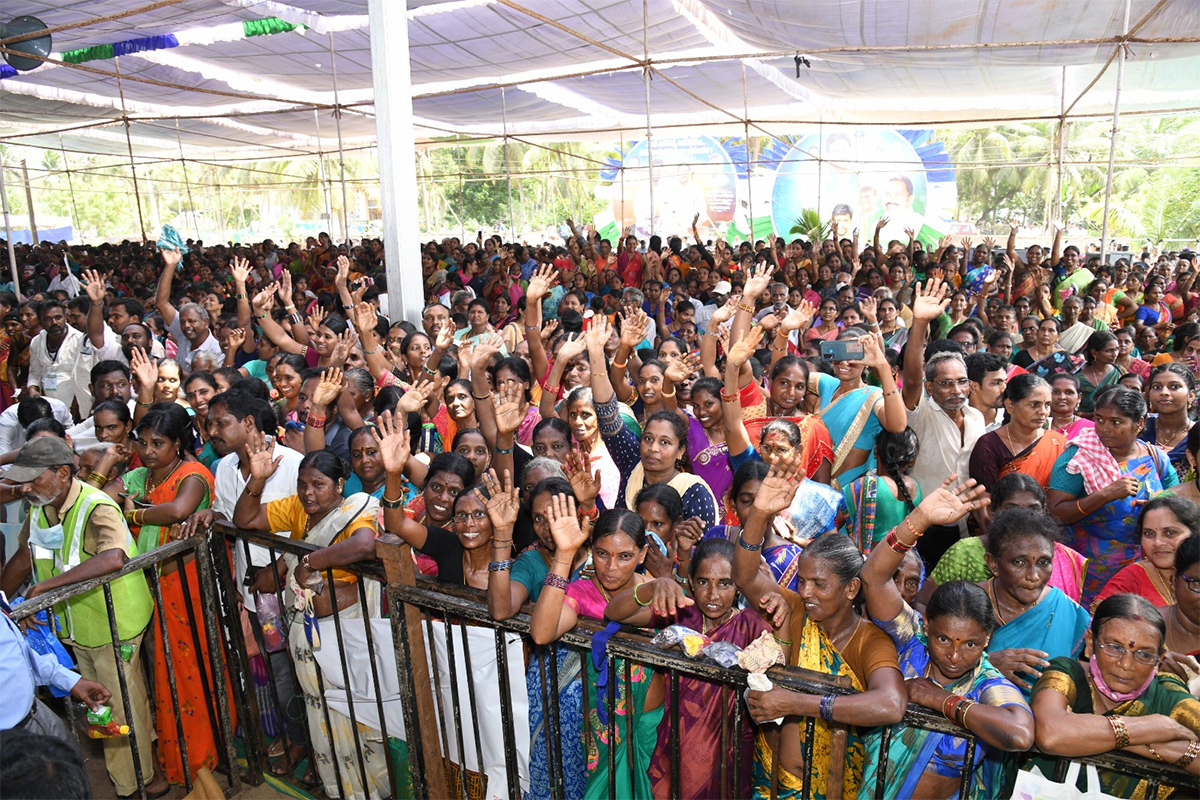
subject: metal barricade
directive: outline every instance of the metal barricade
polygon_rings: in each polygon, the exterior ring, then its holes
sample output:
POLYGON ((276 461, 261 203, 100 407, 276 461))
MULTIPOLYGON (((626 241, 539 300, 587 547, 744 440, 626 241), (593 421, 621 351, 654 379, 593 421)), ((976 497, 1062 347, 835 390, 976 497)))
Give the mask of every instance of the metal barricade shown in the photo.
MULTIPOLYGON (((564 745, 580 740, 584 731, 563 729, 558 678, 563 656, 583 658, 580 680, 587 686, 586 665, 600 621, 584 619, 555 646, 529 646, 530 606, 507 621, 493 621, 481 592, 416 577, 411 548, 387 533, 378 539, 377 559, 321 572, 331 586, 335 571, 353 574, 355 603, 334 604, 331 615, 317 620, 322 647, 308 648, 302 625, 292 624, 285 658, 274 660, 263 650, 272 704, 282 716, 294 698, 281 696, 278 665, 311 679, 310 691, 302 691, 312 762, 326 773, 325 790, 331 795, 397 797, 520 797, 528 787, 529 718, 518 711, 529 701, 526 676, 541 700, 549 798, 567 800, 564 745), (320 749, 312 745, 314 726, 322 737, 320 749)), ((217 524, 211 535, 171 543, 130 561, 120 572, 46 594, 17 607, 17 619, 98 586, 105 587, 110 622, 117 636, 108 583, 141 569, 147 576, 157 608, 162 608, 162 566, 194 554, 203 608, 193 627, 208 643, 213 718, 220 735, 221 763, 232 796, 241 792, 242 783, 261 784, 268 771, 267 745, 240 617, 239 584, 247 576, 236 574, 230 551, 252 564, 251 546, 262 547, 270 564, 285 556, 297 559, 317 548, 297 541, 217 524), (239 769, 233 717, 236 710, 246 767, 239 769)), ((584 705, 605 703, 609 740, 614 742, 619 724, 628 743, 631 717, 617 714, 618 681, 628 694, 633 663, 662 673, 673 713, 667 718, 670 797, 680 797, 680 680, 699 679, 721 684, 722 701, 745 690, 746 673, 658 648, 640 633, 624 630, 608 640, 606 655, 609 679, 604 697, 584 698, 584 705)), ((1162 785, 1196 792, 1197 782, 1180 769, 1121 753, 1076 760, 1149 780, 1149 797, 1162 785)), ((722 749, 733 757, 719 765, 721 795, 738 796, 745 756, 739 744, 753 723, 740 700, 721 728, 722 749)), ((910 705, 903 725, 966 739, 960 796, 968 796, 973 785, 975 736, 926 709, 910 705)), ((797 668, 774 667, 768 674, 774 685, 812 695, 853 693, 845 680, 797 668)), ((800 776, 805 797, 817 791, 830 798, 841 797, 847 728, 834 724, 825 787, 814 786, 815 768, 800 776)), ((882 798, 888 777, 886 754, 894 728, 880 731, 881 765, 870 793, 882 798)), ((635 770, 631 757, 619 764, 614 747, 608 749, 609 795, 615 798, 618 772, 635 770)), ((158 614, 156 639, 168 647, 165 621, 158 614)), ((124 667, 115 637, 113 651, 124 690, 124 667)), ((173 702, 178 706, 172 660, 167 658, 173 702)), ((803 719, 806 740, 812 742, 815 720, 803 719)), ((283 586, 272 587, 281 608, 286 606, 283 586)), ((1059 759, 1055 779, 1061 781, 1069 760, 1059 759)), ((129 744, 136 754, 146 743, 133 736, 129 744)), ((138 772, 140 790, 149 778, 138 772)))

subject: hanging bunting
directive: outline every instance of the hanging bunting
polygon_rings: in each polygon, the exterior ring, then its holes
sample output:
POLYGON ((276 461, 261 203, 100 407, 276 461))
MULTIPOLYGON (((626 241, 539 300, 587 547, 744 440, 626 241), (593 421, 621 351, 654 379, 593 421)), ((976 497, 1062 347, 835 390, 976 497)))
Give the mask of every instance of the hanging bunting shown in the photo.
MULTIPOLYGON (((149 52, 196 44, 210 44, 295 31, 304 32, 304 26, 290 23, 276 17, 249 20, 170 34, 130 39, 110 44, 99 45, 62 52, 58 55, 61 62, 75 64, 144 52, 149 52)), ((5 64, 0 64, 0 81, 15 76, 18 72, 5 64)))

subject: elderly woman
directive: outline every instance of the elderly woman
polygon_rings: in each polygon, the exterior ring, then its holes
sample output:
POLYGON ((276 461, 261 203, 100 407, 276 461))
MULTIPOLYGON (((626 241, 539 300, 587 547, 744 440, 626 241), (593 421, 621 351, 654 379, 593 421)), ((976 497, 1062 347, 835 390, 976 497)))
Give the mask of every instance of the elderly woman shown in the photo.
POLYGON ((1066 525, 1073 526, 1075 549, 1091 559, 1081 601, 1088 606, 1114 574, 1140 557, 1140 546, 1134 533, 1139 507, 1160 491, 1178 484, 1177 474, 1167 457, 1157 448, 1140 441, 1137 437, 1143 426, 1146 413, 1146 400, 1134 390, 1119 386, 1108 388, 1099 395, 1093 418, 1096 428, 1079 433, 1056 462, 1051 477, 1048 494, 1049 512, 1066 525))
POLYGON ((1142 558, 1126 567, 1112 577, 1093 602, 1093 609, 1106 598, 1118 594, 1137 594, 1158 607, 1174 605, 1176 601, 1175 580, 1175 564, 1177 548, 1190 536, 1200 533, 1200 509, 1192 502, 1167 493, 1149 500, 1139 516, 1136 533, 1141 543, 1142 558))
MULTIPOLYGON (((1166 626, 1160 613, 1145 599, 1135 595, 1115 595, 1099 605, 1087 636, 1086 661, 1068 657, 1053 658, 1034 688, 1031 702, 1035 717, 1035 737, 1038 748, 1047 755, 1074 758, 1122 750, 1183 767, 1192 775, 1200 775, 1200 741, 1200 704, 1178 677, 1157 670, 1163 654, 1166 626)), ((1099 769, 1101 788, 1109 796, 1128 798, 1147 796, 1147 782, 1140 777, 1099 769)), ((1054 768, 1052 760, 1038 756, 1031 761, 1048 775, 1054 768)), ((1080 774, 1080 789, 1087 776, 1080 774)))

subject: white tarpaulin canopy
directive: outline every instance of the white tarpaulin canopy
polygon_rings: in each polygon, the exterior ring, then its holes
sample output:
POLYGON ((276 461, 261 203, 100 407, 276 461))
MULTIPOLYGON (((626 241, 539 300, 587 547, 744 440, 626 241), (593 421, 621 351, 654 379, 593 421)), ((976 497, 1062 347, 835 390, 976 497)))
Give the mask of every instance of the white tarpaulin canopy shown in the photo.
MULTIPOLYGON (((1008 120, 1094 117, 1112 114, 1120 41, 1127 42, 1121 112, 1188 112, 1200 109, 1200 3, 1190 0, 1129 0, 1128 36, 1124 38, 1126 0, 912 0, 446 0, 408 0, 409 50, 418 138, 528 136, 606 140, 698 126, 777 135, 813 122, 923 126, 1008 120)), ((335 108, 340 106, 342 146, 347 150, 375 143, 368 0, 9 0, 0 16, 35 15, 53 29, 53 62, 0 81, 0 140, 7 143, 156 158, 282 158, 338 149, 335 108), (58 60, 63 52, 170 34, 179 45, 68 64, 58 60), (245 36, 241 23, 273 18, 302 27, 289 32, 245 36)))

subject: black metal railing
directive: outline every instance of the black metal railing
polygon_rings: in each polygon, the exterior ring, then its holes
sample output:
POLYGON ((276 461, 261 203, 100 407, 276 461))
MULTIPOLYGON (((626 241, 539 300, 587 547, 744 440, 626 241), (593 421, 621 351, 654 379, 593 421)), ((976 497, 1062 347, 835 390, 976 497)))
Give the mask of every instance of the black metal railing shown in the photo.
MULTIPOLYGON (((347 650, 347 632, 359 627, 335 601, 331 615, 320 620, 324 648, 336 640, 334 670, 316 669, 319 717, 332 741, 334 786, 324 787, 332 797, 352 778, 366 795, 477 798, 489 778, 484 752, 498 743, 482 739, 478 722, 499 716, 501 771, 487 793, 516 798, 523 793, 521 742, 529 721, 514 714, 514 701, 527 693, 511 677, 536 670, 544 712, 550 798, 566 800, 563 745, 582 731, 564 732, 559 711, 560 652, 576 651, 584 660, 591 656, 592 636, 604 623, 584 619, 555 646, 529 646, 530 606, 506 621, 493 621, 481 592, 416 577, 410 548, 386 533, 377 543, 377 559, 337 569, 356 575, 355 595, 365 621, 354 647, 365 647, 368 676, 351 664, 364 662, 363 653, 347 650), (383 741, 387 786, 372 781, 363 745, 368 737, 383 741), (348 728, 331 724, 336 714, 324 698, 341 696, 326 680, 343 683, 348 728), (494 644, 496 685, 485 685, 477 673, 494 644), (382 641, 369 619, 386 619, 391 641, 382 641), (513 664, 521 642, 531 649, 528 664, 513 664), (380 602, 372 601, 375 585, 385 591, 380 602), (397 755, 407 746, 407 768, 397 755)), ((16 607, 16 620, 98 586, 104 586, 122 689, 124 674, 108 585, 118 577, 142 570, 147 575, 156 607, 162 609, 161 577, 164 565, 195 557, 203 612, 194 625, 208 643, 213 682, 211 712, 220 731, 221 764, 231 795, 263 781, 268 769, 267 746, 239 612, 237 581, 230 553, 236 549, 250 565, 252 545, 263 548, 271 564, 282 556, 300 557, 316 548, 297 541, 217 524, 212 534, 169 544, 128 562, 120 572, 51 592, 16 607), (247 768, 238 768, 233 712, 237 714, 247 768)), ((722 700, 745 689, 747 674, 652 645, 645 635, 625 629, 608 641, 606 655, 610 678, 605 698, 610 742, 615 741, 617 680, 630 690, 630 664, 639 663, 663 674, 669 697, 670 797, 680 796, 680 677, 698 678, 722 684, 722 700)), ((1154 796, 1161 784, 1196 794, 1198 782, 1179 768, 1115 752, 1080 761, 1149 781, 1147 796, 1154 796)), ((968 797, 974 777, 975 736, 925 708, 909 706, 903 725, 966 739, 960 796, 968 797)), ((721 736, 733 758, 721 767, 720 783, 724 796, 737 796, 743 770, 741 741, 752 721, 739 699, 721 736)), ((844 680, 797 668, 773 667, 767 674, 776 686, 815 695, 853 693, 844 680)), ((830 799, 841 795, 847 728, 834 724, 826 787, 813 786, 816 764, 801 776, 805 796, 817 787, 830 799)), ((886 755, 893 729, 882 730, 874 796, 882 798, 888 776, 886 755)), ((282 718, 291 700, 280 695, 277 670, 263 650, 272 702, 282 718)), ((609 795, 615 797, 618 769, 633 771, 633 760, 618 765, 614 746, 609 748, 609 795)), ((293 647, 279 664, 296 672, 293 647)), ((175 677, 168 651, 169 684, 176 707, 175 677)), ((158 640, 168 647, 165 623, 159 613, 158 640)), ((1061 780, 1070 760, 1058 759, 1055 780, 1061 780)), ((152 745, 131 735, 135 766, 139 747, 152 745)), ((813 741, 814 719, 805 719, 806 741, 813 741)), ((281 608, 286 607, 283 586, 272 589, 281 608)), ((187 773, 187 749, 181 722, 178 729, 187 773)), ((138 769, 138 786, 143 792, 148 778, 138 769)), ((312 764, 325 756, 309 750, 312 764)), ((328 586, 335 570, 323 570, 328 586)))

